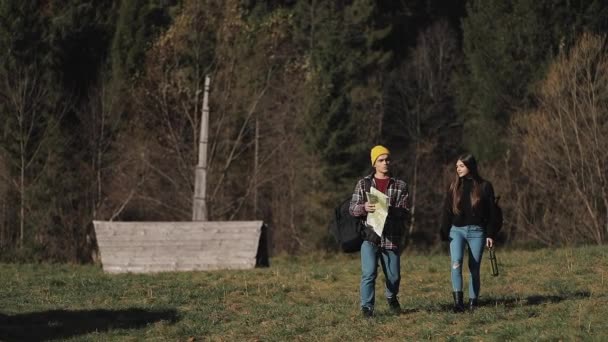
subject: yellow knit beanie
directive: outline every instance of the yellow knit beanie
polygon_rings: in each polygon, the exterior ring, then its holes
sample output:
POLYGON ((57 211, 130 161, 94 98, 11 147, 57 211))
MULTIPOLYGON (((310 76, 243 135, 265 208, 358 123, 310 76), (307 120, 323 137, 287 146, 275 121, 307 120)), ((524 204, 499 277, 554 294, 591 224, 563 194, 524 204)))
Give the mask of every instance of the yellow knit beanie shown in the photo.
POLYGON ((385 147, 381 145, 375 145, 371 150, 371 162, 372 166, 374 166, 376 159, 381 155, 386 154, 390 154, 390 151, 385 147))

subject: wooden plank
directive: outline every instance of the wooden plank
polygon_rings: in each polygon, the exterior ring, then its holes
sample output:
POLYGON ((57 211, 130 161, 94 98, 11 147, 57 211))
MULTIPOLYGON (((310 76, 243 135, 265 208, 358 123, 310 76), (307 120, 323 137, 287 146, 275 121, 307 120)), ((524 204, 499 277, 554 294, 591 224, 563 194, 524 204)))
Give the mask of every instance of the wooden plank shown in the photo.
POLYGON ((166 234, 140 234, 142 235, 128 234, 102 235, 97 235, 98 241, 99 239, 108 240, 118 240, 116 239, 124 240, 147 241, 183 241, 189 239, 200 240, 198 241, 207 240, 233 240, 238 241, 244 239, 248 239, 259 235, 259 232, 253 233, 240 233, 236 234, 226 233, 204 234, 195 235, 191 234, 180 234, 178 231, 173 234, 168 233, 166 234))
POLYGON ((230 253, 211 251, 204 252, 174 253, 168 253, 164 251, 141 252, 135 253, 130 253, 122 251, 110 254, 106 254, 105 259, 108 260, 129 260, 133 259, 142 260, 150 260, 163 259, 171 261, 174 260, 201 260, 205 259, 222 260, 249 259, 251 258, 251 254, 247 251, 232 252, 230 253))
POLYGON ((134 269, 151 268, 183 269, 190 267, 194 269, 201 269, 202 267, 206 267, 215 269, 240 267, 251 267, 252 265, 248 262, 244 261, 240 262, 225 263, 209 262, 193 262, 181 261, 177 262, 159 261, 154 262, 138 263, 108 263, 106 267, 115 269, 122 268, 134 269))
POLYGON ((133 250, 148 250, 161 249, 166 250, 179 249, 187 251, 192 250, 196 251, 221 248, 230 249, 236 247, 249 250, 257 248, 257 243, 253 239, 243 241, 236 243, 232 241, 220 240, 212 240, 208 241, 202 240, 194 241, 190 240, 178 241, 173 240, 168 242, 160 240, 148 241, 122 240, 106 241, 103 245, 104 250, 115 251, 121 251, 128 247, 133 250))
POLYGON ((106 248, 103 250, 106 255, 167 255, 165 254, 173 255, 177 254, 191 257, 197 255, 217 254, 222 255, 235 255, 244 253, 248 255, 254 248, 253 246, 248 248, 220 248, 221 246, 217 248, 209 248, 203 249, 191 247, 185 248, 181 248, 180 246, 176 246, 161 248, 144 248, 140 246, 136 246, 127 251, 126 248, 106 248))
POLYGON ((205 264, 201 264, 199 265, 157 265, 135 266, 126 267, 122 266, 112 266, 104 267, 104 271, 108 273, 145 273, 168 272, 191 271, 201 271, 224 270, 244 270, 253 268, 249 265, 227 265, 205 264))
POLYGON ((159 261, 151 262, 140 263, 134 262, 129 263, 115 262, 111 262, 104 266, 109 267, 135 268, 146 267, 159 267, 163 265, 171 265, 171 267, 179 267, 182 269, 186 268, 189 264, 193 269, 201 269, 201 265, 213 265, 217 268, 247 267, 252 268, 256 265, 255 264, 247 261, 224 263, 212 261, 189 262, 183 261, 177 262, 158 260, 159 261))
POLYGON ((197 221, 193 222, 189 221, 177 222, 121 222, 99 221, 93 221, 97 229, 103 228, 112 229, 127 229, 152 228, 176 228, 187 229, 191 228, 202 229, 228 229, 259 228, 264 223, 261 221, 197 221))

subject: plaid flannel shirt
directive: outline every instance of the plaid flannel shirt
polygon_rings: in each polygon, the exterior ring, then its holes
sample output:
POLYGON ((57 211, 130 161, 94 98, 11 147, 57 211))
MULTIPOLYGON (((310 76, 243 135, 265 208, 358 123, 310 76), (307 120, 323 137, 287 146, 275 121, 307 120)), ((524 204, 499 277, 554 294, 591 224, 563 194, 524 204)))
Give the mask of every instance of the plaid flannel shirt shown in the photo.
MULTIPOLYGON (((401 180, 391 177, 388 185, 386 194, 389 198, 389 211, 381 239, 381 248, 394 250, 398 249, 403 235, 405 215, 409 210, 409 195, 407 183, 401 180)), ((371 186, 376 187, 375 180, 372 174, 359 180, 357 183, 351 199, 349 210, 352 216, 359 217, 365 223, 367 216, 364 205, 367 200, 365 192, 365 179, 371 182, 371 186)))

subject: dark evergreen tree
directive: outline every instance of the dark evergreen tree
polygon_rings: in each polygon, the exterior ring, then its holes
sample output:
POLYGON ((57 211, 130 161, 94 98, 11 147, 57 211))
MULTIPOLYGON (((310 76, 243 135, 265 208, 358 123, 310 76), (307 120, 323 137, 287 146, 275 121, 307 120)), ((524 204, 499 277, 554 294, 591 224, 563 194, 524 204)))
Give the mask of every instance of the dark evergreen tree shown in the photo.
POLYGON ((56 54, 49 41, 51 21, 48 15, 49 5, 43 6, 37 1, 3 1, 0 5, 0 83, 0 116, 2 120, 0 135, 0 158, 5 164, 6 172, 0 181, 8 185, 8 197, 16 199, 9 204, 9 209, 17 214, 8 222, 10 242, 16 243, 10 247, 20 246, 20 253, 40 245, 45 228, 49 225, 53 212, 52 202, 60 192, 54 181, 54 175, 61 165, 60 156, 61 144, 58 125, 65 108, 61 90, 57 87, 56 54))
POLYGON ((504 138, 506 133, 505 128, 513 112, 531 104, 531 92, 535 84, 544 74, 548 63, 561 48, 567 48, 579 32, 587 30, 594 31, 606 30, 608 19, 608 7, 602 0, 561 1, 545 0, 541 1, 529 0, 509 1, 505 0, 469 1, 467 8, 467 16, 463 21, 465 70, 457 85, 459 110, 465 123, 465 142, 468 148, 478 155, 481 159, 491 159, 499 157, 506 148, 504 138))
POLYGON ((310 148, 319 158, 319 166, 323 168, 328 181, 339 189, 351 189, 354 178, 370 168, 366 152, 372 144, 380 143, 378 131, 369 133, 369 127, 378 127, 382 117, 365 111, 371 107, 360 104, 378 100, 381 87, 381 77, 376 78, 391 61, 391 52, 384 49, 382 43, 391 31, 391 26, 383 23, 374 1, 359 0, 351 3, 304 1, 299 2, 296 9, 298 20, 297 25, 303 48, 310 59, 312 74, 310 88, 307 142, 310 148))
POLYGON ((116 80, 127 79, 136 74, 141 68, 143 64, 145 54, 154 35, 169 24, 171 19, 168 9, 170 6, 161 2, 149 0, 134 0, 130 1, 122 1, 119 9, 115 32, 112 43, 111 52, 113 78, 116 80))

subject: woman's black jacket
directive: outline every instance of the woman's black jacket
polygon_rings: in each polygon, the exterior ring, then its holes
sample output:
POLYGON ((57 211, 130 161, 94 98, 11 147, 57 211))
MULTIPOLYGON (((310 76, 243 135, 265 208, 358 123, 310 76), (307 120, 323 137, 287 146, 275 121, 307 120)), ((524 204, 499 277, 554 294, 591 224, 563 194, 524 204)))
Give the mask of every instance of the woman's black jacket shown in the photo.
POLYGON ((452 207, 452 195, 450 190, 447 191, 442 208, 440 232, 442 240, 447 241, 449 237, 449 233, 452 226, 460 227, 470 225, 477 225, 482 227, 485 231, 487 237, 495 239, 496 231, 496 216, 494 202, 494 190, 492 184, 488 181, 481 179, 478 184, 481 186, 481 199, 479 204, 474 208, 471 207, 470 193, 474 182, 472 178, 462 178, 458 190, 463 192, 459 206, 460 214, 454 214, 452 207))

